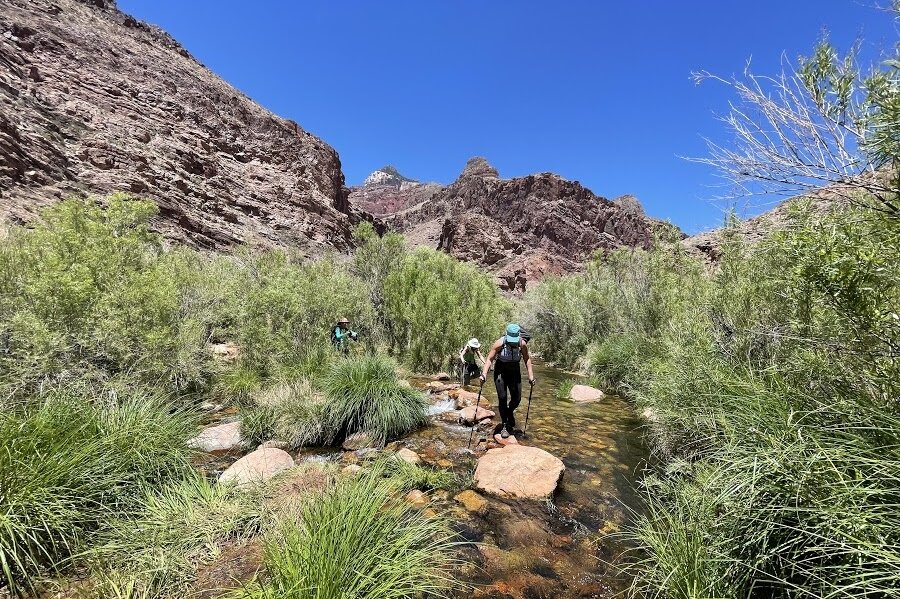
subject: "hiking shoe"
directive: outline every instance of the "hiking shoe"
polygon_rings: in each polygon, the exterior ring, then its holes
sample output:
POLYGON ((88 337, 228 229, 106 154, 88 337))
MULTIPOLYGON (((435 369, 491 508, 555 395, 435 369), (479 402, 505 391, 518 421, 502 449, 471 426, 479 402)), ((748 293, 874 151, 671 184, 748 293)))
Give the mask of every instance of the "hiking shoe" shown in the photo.
POLYGON ((506 439, 511 435, 508 431, 506 426, 504 426, 501 430, 500 434, 501 438, 506 439))

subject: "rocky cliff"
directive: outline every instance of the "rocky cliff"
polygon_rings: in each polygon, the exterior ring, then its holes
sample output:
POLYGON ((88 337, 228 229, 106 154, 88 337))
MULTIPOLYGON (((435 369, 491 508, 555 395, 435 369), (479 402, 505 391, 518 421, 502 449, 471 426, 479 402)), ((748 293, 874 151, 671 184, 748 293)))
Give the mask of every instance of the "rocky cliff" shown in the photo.
POLYGON ((222 249, 241 242, 300 247, 312 254, 320 247, 349 248, 351 227, 361 216, 348 205, 339 156, 331 147, 293 122, 274 116, 213 74, 163 31, 118 12, 113 0, 4 0, 0 5, 0 218, 29 221, 40 208, 67 196, 121 191, 155 200, 161 209, 156 225, 168 238, 207 248, 222 249))
POLYGON ((446 187, 432 186, 426 198, 420 201, 412 193, 395 186, 387 197, 379 186, 365 186, 351 190, 350 201, 371 210, 374 203, 378 205, 382 220, 389 229, 403 232, 413 245, 425 245, 441 249, 461 259, 476 263, 493 274, 501 288, 518 293, 549 273, 571 272, 578 269, 594 252, 623 247, 649 247, 657 230, 668 225, 646 217, 638 201, 629 195, 615 202, 598 196, 580 184, 551 173, 544 173, 510 179, 502 179, 495 168, 482 158, 472 158, 455 182, 446 187))

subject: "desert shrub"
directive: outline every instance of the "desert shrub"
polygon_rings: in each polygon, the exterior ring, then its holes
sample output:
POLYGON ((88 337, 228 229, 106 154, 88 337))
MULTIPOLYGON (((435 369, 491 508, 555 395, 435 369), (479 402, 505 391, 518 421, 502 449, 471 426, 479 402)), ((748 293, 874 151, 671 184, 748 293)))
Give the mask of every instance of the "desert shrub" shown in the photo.
POLYGON ((334 442, 356 432, 366 432, 381 442, 404 435, 427 423, 426 409, 427 402, 423 394, 398 379, 395 362, 381 354, 357 358, 344 359, 335 363, 323 381, 323 388, 326 398, 323 410, 326 433, 329 441, 334 442))
POLYGON ((248 538, 259 532, 262 517, 258 498, 251 493, 238 492, 227 486, 214 485, 198 473, 190 473, 183 480, 171 483, 156 490, 147 489, 137 512, 126 518, 117 517, 110 521, 99 536, 96 546, 80 557, 92 565, 96 578, 106 583, 102 586, 112 588, 123 585, 134 593, 157 597, 180 597, 186 594, 197 567, 212 560, 224 544, 248 538))
POLYGON ((277 370, 280 365, 303 363, 310 352, 319 352, 323 346, 328 347, 331 327, 343 316, 354 320, 354 327, 364 333, 372 328, 373 319, 368 290, 365 285, 334 260, 326 258, 306 263, 297 263, 283 252, 273 250, 254 255, 245 255, 245 291, 236 328, 236 334, 242 350, 242 364, 267 375, 277 370))
POLYGON ((314 598, 318 599, 356 597, 405 598, 420 596, 441 596, 454 586, 451 569, 454 565, 450 555, 453 545, 451 534, 441 518, 430 519, 395 496, 395 488, 377 470, 369 474, 344 480, 323 496, 305 503, 298 522, 288 522, 267 540, 265 555, 267 577, 239 591, 239 596, 250 599, 282 597, 288 599, 314 598))
POLYGON ((56 568, 73 552, 92 540, 97 530, 111 518, 139 508, 146 486, 178 479, 189 470, 187 440, 196 430, 193 420, 154 397, 136 395, 117 404, 105 405, 65 392, 56 392, 15 409, 0 411, 0 496, 0 561, 5 581, 13 588, 27 587, 43 572, 56 568))
POLYGON ((421 248, 409 254, 384 278, 384 318, 388 324, 387 337, 391 352, 412 368, 423 370, 435 370, 448 367, 452 357, 471 336, 492 340, 499 336, 510 313, 509 305, 501 298, 494 282, 474 267, 435 250, 421 248))
POLYGON ((207 330, 201 318, 184 311, 187 291, 176 271, 187 255, 180 253, 164 256, 160 237, 149 231, 148 222, 156 209, 154 204, 113 195, 103 207, 90 200, 68 200, 45 210, 41 219, 32 228, 15 227, 6 240, 0 241, 0 277, 4 282, 0 288, 0 379, 13 394, 27 394, 44 384, 83 379, 103 381, 111 376, 129 377, 140 383, 162 384, 170 390, 181 392, 207 383, 210 357, 204 352, 207 330))

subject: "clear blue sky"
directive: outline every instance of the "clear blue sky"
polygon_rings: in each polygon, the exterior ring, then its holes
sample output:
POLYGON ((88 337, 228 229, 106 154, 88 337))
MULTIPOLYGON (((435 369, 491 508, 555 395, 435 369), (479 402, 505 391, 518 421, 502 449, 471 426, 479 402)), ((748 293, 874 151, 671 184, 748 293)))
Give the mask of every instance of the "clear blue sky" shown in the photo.
POLYGON ((703 135, 723 142, 729 137, 714 115, 727 109, 728 88, 709 83, 697 86, 689 79, 692 70, 705 69, 725 76, 742 71, 749 57, 759 74, 777 71, 783 52, 790 59, 808 53, 824 29, 842 50, 861 34, 868 52, 894 43, 898 35, 890 16, 874 7, 889 0, 633 0, 629 1, 385 0, 303 1, 281 0, 117 0, 121 10, 165 28, 200 61, 261 104, 323 138, 339 152, 348 184, 357 184, 372 170, 389 163, 411 178, 448 183, 455 179, 469 156, 484 155, 506 178, 549 170, 583 183, 596 193, 610 198, 630 192, 640 198, 649 214, 671 220, 690 233, 721 223, 723 207, 709 200, 722 192, 714 187, 719 181, 709 169, 677 157, 706 155, 703 135))

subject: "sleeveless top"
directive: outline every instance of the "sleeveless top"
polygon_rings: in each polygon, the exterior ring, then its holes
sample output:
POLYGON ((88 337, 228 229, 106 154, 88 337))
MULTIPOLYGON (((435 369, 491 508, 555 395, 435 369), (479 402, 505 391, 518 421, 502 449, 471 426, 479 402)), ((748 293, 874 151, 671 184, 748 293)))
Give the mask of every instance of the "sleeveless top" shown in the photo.
POLYGON ((511 345, 504 340, 504 342, 497 356, 497 361, 508 363, 518 363, 521 359, 521 344, 511 345))

